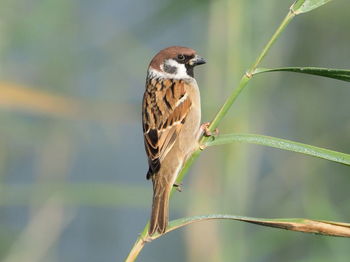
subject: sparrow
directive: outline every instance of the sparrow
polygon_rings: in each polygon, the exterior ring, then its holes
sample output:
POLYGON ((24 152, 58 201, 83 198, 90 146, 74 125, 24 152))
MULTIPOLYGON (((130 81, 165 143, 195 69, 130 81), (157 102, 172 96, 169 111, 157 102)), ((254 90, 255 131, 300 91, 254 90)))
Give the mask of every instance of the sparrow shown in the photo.
POLYGON ((150 63, 148 68, 142 108, 142 117, 144 141, 149 167, 146 178, 152 180, 153 186, 153 196, 151 216, 148 235, 152 236, 156 232, 163 234, 166 230, 168 224, 169 208, 169 196, 177 177, 179 172, 187 159, 194 150, 198 148, 198 140, 201 134, 200 122, 201 118, 200 92, 196 81, 194 77, 194 67, 206 63, 204 59, 196 54, 196 51, 190 48, 178 46, 172 46, 162 50, 154 56, 150 63))

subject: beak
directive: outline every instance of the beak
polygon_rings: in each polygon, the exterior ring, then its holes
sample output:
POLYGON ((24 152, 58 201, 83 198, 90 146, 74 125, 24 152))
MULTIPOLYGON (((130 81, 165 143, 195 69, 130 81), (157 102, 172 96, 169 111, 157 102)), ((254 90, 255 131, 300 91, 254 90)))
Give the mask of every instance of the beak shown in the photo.
POLYGON ((206 62, 203 58, 197 55, 195 55, 195 57, 191 59, 189 64, 192 66, 201 65, 201 64, 205 64, 206 62))

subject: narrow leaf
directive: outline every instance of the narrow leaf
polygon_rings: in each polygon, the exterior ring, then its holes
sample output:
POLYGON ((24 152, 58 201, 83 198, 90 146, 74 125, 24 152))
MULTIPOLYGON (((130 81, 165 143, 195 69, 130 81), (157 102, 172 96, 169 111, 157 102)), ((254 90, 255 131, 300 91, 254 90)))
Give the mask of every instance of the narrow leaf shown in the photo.
POLYGON ((296 14, 299 14, 308 12, 321 6, 331 1, 332 0, 298 0, 294 2, 290 9, 296 14))
POLYGON ((285 150, 292 151, 309 155, 325 159, 347 165, 350 165, 350 154, 347 154, 313 146, 301 143, 283 139, 272 137, 254 134, 240 134, 232 134, 220 135, 216 137, 212 137, 204 144, 207 146, 219 145, 228 144, 234 142, 243 142, 256 144, 268 146, 285 150))
MULTIPOLYGON (((232 215, 216 214, 211 214, 213 215, 208 215, 183 218, 171 221, 167 230, 169 232, 181 227, 194 223, 204 221, 218 219, 241 221, 255 224, 263 226, 278 228, 293 231, 331 236, 344 237, 350 237, 350 224, 348 223, 309 219, 299 218, 270 219, 246 217, 232 215)), ((155 235, 152 239, 158 238, 161 235, 155 235)))
POLYGON ((350 82, 350 70, 340 69, 319 68, 315 67, 286 67, 284 68, 275 68, 271 69, 263 68, 257 68, 253 73, 253 75, 263 73, 269 72, 284 71, 300 73, 315 75, 336 79, 344 81, 350 82))

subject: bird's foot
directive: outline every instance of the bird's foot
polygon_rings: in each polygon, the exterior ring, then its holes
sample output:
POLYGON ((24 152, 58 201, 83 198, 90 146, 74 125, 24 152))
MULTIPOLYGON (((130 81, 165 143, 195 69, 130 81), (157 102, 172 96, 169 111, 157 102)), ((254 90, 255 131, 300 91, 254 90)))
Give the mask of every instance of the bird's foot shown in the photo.
POLYGON ((210 122, 205 122, 207 123, 203 123, 200 127, 200 128, 203 132, 203 135, 208 137, 213 136, 217 136, 219 133, 219 129, 217 128, 213 131, 215 132, 211 132, 209 129, 210 122))
POLYGON ((201 144, 200 146, 199 144, 199 148, 202 152, 207 146, 205 144, 201 144))
POLYGON ((174 182, 173 187, 175 187, 178 192, 182 192, 182 188, 183 184, 181 183, 179 184, 175 183, 174 182))

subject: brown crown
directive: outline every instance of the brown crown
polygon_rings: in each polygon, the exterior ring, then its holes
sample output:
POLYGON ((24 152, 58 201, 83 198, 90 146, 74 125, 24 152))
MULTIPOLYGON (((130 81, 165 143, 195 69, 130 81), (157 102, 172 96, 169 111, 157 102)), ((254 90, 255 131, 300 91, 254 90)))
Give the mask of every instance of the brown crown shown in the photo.
POLYGON ((158 52, 151 61, 149 66, 156 70, 160 71, 161 70, 160 65, 167 59, 175 58, 180 54, 188 56, 192 56, 196 54, 196 51, 190 48, 179 46, 172 46, 164 49, 158 52))

